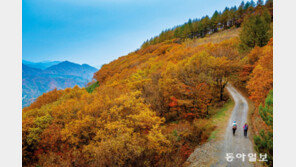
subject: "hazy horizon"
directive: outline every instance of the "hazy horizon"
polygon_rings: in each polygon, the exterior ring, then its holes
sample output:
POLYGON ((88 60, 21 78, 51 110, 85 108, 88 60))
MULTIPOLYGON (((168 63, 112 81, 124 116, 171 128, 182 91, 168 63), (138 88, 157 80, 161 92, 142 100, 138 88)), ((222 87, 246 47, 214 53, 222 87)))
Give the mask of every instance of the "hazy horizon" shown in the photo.
MULTIPOLYGON (((48 63, 59 62, 56 64, 60 64, 60 63, 68 61, 68 62, 81 65, 85 65, 84 64, 88 65, 90 64, 85 63, 73 62, 74 61, 64 60, 58 61, 52 60, 54 61, 49 60, 39 61, 30 61, 23 59, 22 60, 22 64, 26 65, 32 63, 36 64, 43 63, 48 63)), ((92 67, 93 67, 99 70, 100 69, 102 65, 98 66, 100 67, 89 65, 92 67)))

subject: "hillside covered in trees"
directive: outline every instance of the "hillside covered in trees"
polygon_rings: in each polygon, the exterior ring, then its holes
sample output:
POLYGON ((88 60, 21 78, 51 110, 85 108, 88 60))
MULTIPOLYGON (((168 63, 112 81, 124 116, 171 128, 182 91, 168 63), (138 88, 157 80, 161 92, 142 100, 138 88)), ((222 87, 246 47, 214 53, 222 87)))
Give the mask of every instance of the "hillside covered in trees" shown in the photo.
MULTIPOLYGON (((269 106, 272 96, 267 94, 272 91, 273 79, 272 3, 270 0, 264 4, 260 0, 256 5, 252 2, 243 3, 238 7, 227 8, 222 12, 215 12, 213 16, 189 21, 185 24, 163 32, 158 36, 144 43, 140 49, 102 66, 94 75, 95 83, 86 89, 77 87, 51 91, 42 95, 31 105, 23 109, 23 166, 30 166, 156 166, 181 166, 186 160, 196 145, 206 142, 212 132, 216 127, 211 122, 215 109, 220 108, 230 101, 224 89, 227 84, 231 83, 237 87, 247 91, 256 108, 254 115, 259 115, 252 120, 258 128, 255 132, 255 141, 258 151, 266 150, 270 151, 270 139, 272 143, 272 113, 269 106), (265 131, 258 134, 262 125, 265 131), (265 106, 258 106, 264 103, 266 97, 265 106)), ((272 166, 272 151, 269 157, 272 166)))
POLYGON ((159 35, 148 40, 143 43, 142 48, 168 40, 176 38, 183 39, 188 39, 204 37, 209 34, 210 34, 233 27, 240 27, 243 22, 244 18, 250 16, 254 14, 258 15, 259 14, 264 14, 268 11, 271 16, 269 19, 273 18, 273 0, 267 0, 262 11, 263 4, 263 0, 258 0, 257 5, 253 0, 245 2, 243 1, 238 7, 236 6, 230 7, 226 7, 223 12, 216 10, 211 17, 207 16, 197 19, 189 19, 187 23, 163 31, 159 35))

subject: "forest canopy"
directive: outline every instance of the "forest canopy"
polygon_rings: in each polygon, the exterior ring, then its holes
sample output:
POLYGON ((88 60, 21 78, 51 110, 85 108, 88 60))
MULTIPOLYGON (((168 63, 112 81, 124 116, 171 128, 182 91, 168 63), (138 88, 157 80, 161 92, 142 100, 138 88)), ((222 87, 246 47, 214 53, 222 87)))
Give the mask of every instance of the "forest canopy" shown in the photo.
MULTIPOLYGON (((28 107, 23 109, 22 128, 23 162, 24 166, 38 165, 43 166, 148 166, 180 166, 188 157, 194 146, 208 140, 210 132, 216 127, 210 126, 209 121, 212 115, 209 111, 210 108, 220 107, 228 101, 228 96, 224 90, 225 86, 230 83, 248 92, 257 107, 272 95, 268 94, 272 89, 273 63, 272 18, 272 1, 268 0, 264 5, 261 0, 255 5, 253 1, 242 4, 238 7, 227 8, 222 12, 216 11, 211 18, 207 16, 196 20, 190 20, 184 24, 163 32, 158 36, 146 41, 140 49, 103 66, 94 76, 95 81, 86 88, 73 87, 62 90, 54 90, 44 94, 28 107), (248 36, 253 32, 264 31, 258 39, 248 36), (255 45, 247 45, 251 39, 255 40, 255 45), (184 131, 174 128, 176 125, 184 127, 184 131), (257 28, 264 25, 264 29, 257 28)), ((260 111, 264 110, 261 106, 260 111)))

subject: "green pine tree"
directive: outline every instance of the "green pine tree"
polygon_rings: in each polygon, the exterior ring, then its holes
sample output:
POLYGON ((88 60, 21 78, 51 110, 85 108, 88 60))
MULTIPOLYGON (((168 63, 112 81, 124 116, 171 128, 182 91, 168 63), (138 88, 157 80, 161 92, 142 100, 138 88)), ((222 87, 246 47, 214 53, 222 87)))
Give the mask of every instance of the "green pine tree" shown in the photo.
POLYGON ((212 16, 210 22, 210 28, 214 31, 212 32, 217 32, 217 26, 219 22, 219 18, 220 16, 217 10, 216 10, 212 16))
POLYGON ((261 130, 259 136, 254 136, 254 140, 255 146, 256 151, 263 154, 267 153, 268 157, 267 158, 268 161, 266 162, 268 166, 273 166, 273 122, 273 91, 271 90, 266 98, 264 108, 261 104, 259 108, 259 113, 261 117, 266 124, 269 128, 270 129, 267 133, 263 130, 261 130))
POLYGON ((266 45, 272 35, 271 32, 271 28, 270 24, 271 22, 271 18, 267 10, 264 10, 263 14, 262 15, 256 14, 258 15, 252 15, 246 18, 243 23, 242 28, 242 30, 240 34, 241 46, 243 50, 247 50, 252 48, 256 46, 260 46, 261 47, 266 45))

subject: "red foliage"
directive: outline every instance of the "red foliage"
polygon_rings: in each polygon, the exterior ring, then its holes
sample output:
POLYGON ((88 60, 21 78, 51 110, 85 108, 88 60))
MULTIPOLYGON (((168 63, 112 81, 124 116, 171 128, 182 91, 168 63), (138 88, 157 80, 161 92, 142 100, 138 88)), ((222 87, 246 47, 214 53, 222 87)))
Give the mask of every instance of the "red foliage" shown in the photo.
POLYGON ((194 118, 196 118, 196 114, 192 113, 186 113, 185 115, 184 113, 184 118, 188 121, 193 121, 194 118))
POLYGON ((187 160, 188 156, 189 157, 193 150, 187 145, 189 144, 186 144, 182 145, 182 146, 180 150, 180 154, 183 161, 187 160))
POLYGON ((170 108, 171 107, 174 107, 178 105, 177 101, 178 100, 174 97, 169 98, 173 101, 169 103, 170 108))
POLYGON ((39 149, 35 151, 34 154, 36 156, 37 156, 43 153, 45 151, 43 149, 39 149))

